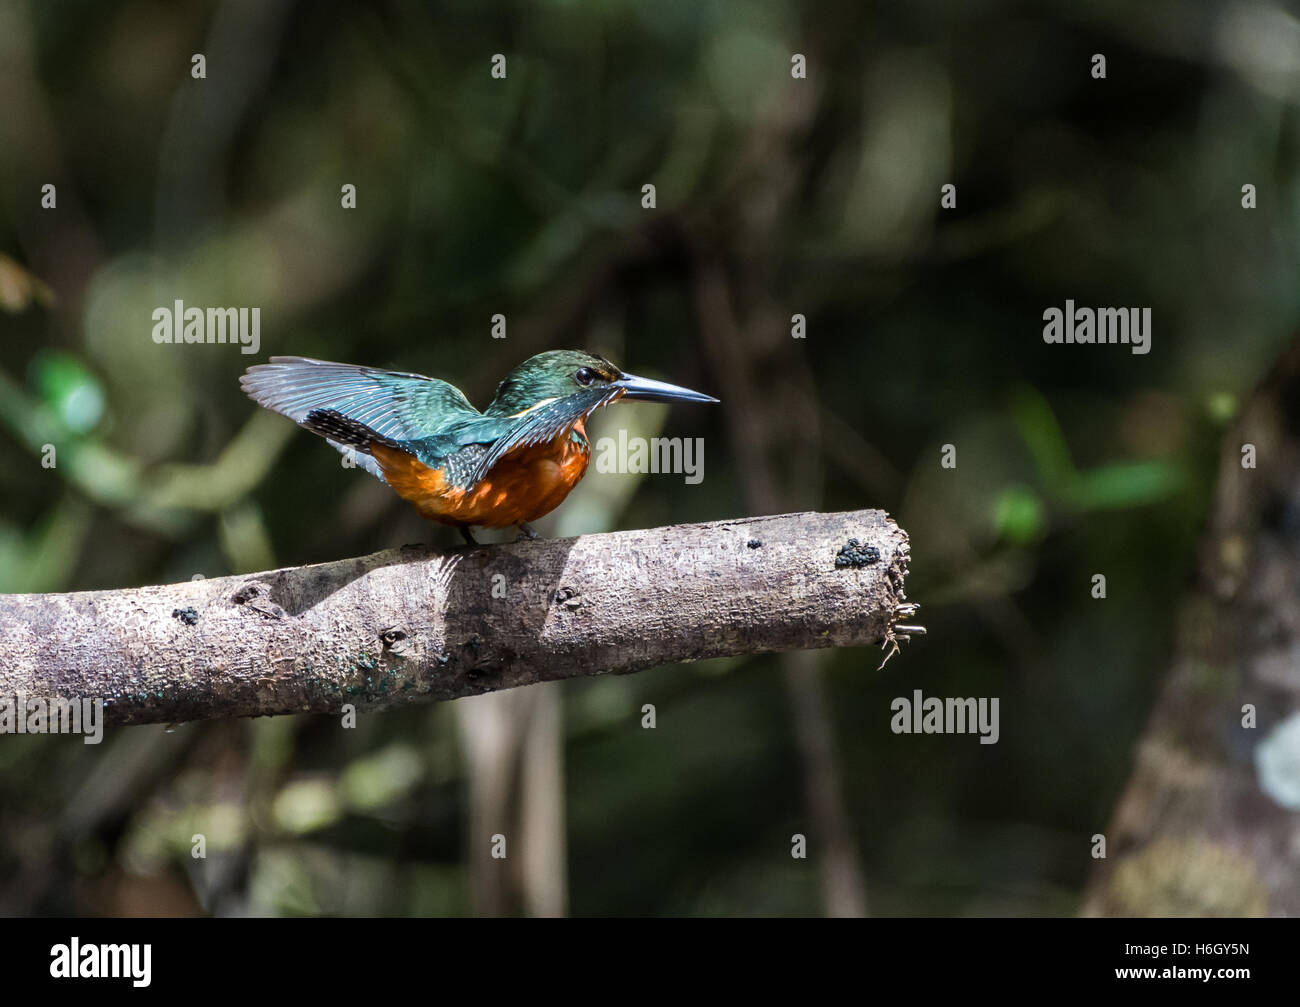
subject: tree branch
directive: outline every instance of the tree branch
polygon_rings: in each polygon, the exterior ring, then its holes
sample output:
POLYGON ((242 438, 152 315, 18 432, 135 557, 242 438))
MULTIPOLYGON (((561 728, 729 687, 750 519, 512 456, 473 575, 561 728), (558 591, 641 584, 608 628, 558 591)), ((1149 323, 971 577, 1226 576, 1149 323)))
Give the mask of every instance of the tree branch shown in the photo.
POLYGON ((105 698, 107 723, 134 724, 339 710, 347 702, 363 710, 442 700, 556 679, 636 671, 667 663, 792 649, 889 644, 919 629, 896 624, 916 608, 903 602, 909 538, 883 511, 790 514, 437 552, 414 546, 332 563, 161 586, 66 594, 0 595, 0 696, 105 698))

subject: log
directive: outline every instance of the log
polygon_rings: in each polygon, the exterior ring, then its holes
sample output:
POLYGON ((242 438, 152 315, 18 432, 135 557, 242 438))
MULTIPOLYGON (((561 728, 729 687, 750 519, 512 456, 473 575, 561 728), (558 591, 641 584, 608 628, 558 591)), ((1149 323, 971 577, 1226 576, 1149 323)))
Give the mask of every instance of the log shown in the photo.
POLYGON ((883 511, 801 513, 440 551, 417 545, 335 562, 159 586, 59 594, 0 595, 0 696, 103 700, 109 724, 178 723, 196 720, 341 710, 348 703, 363 711, 449 699, 556 679, 633 672, 668 663, 794 649, 878 645, 897 649, 897 641, 925 630, 898 622, 916 611, 903 594, 910 545, 906 533, 883 511))

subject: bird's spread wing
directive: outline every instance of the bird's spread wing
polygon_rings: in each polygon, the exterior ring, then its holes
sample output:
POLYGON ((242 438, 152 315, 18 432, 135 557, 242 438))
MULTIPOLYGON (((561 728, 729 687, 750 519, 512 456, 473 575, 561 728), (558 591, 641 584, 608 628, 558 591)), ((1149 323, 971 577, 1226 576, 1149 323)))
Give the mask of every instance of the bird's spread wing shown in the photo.
POLYGON ((458 414, 480 415, 457 388, 445 381, 419 375, 296 357, 272 357, 270 363, 250 367, 241 379, 241 386, 255 401, 300 423, 315 410, 332 410, 376 432, 381 437, 394 440, 413 440, 437 432, 439 423, 458 414))
POLYGON ((343 453, 358 448, 357 464, 383 479, 376 461, 364 454, 369 443, 376 440, 391 444, 431 438, 446 424, 481 416, 451 383, 420 375, 297 357, 276 357, 266 364, 251 366, 241 378, 241 386, 252 399, 322 436, 343 453))

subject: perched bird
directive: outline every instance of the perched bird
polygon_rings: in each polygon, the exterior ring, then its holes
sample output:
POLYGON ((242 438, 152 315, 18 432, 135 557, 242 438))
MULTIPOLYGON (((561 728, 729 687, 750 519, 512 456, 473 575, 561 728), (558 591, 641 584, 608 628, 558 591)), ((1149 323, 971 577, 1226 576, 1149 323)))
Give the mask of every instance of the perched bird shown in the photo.
POLYGON ((493 402, 480 413, 452 383, 419 375, 297 357, 272 357, 269 363, 250 367, 241 378, 242 389, 260 405, 282 414, 325 439, 342 453, 354 453, 358 464, 389 485, 427 519, 459 528, 467 541, 473 543, 470 526, 495 528, 516 525, 530 537, 534 534, 527 523, 555 509, 584 475, 592 455, 584 424, 594 410, 620 400, 716 403, 718 399, 678 386, 626 374, 604 358, 583 351, 563 350, 540 353, 519 364, 499 385, 493 402))

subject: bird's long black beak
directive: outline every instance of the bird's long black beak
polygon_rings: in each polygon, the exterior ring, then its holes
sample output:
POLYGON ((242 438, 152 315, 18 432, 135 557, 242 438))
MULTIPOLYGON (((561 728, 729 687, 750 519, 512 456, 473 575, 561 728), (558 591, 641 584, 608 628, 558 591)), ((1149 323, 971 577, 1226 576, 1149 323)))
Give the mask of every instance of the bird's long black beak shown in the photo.
POLYGON ((623 399, 664 402, 718 403, 718 399, 686 388, 655 380, 625 374, 618 380, 611 382, 610 387, 623 389, 623 399))

